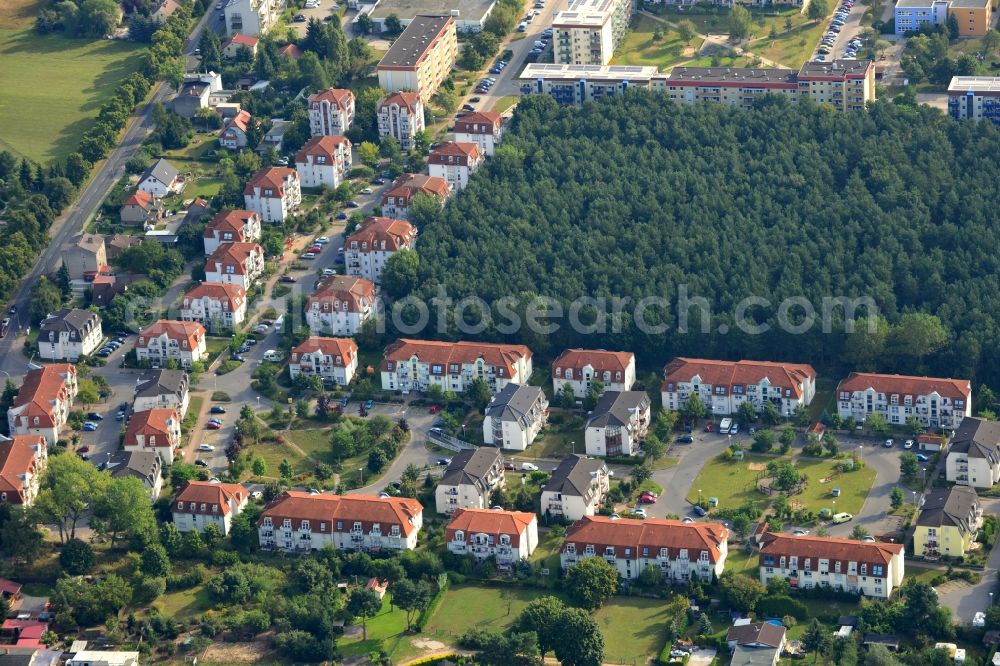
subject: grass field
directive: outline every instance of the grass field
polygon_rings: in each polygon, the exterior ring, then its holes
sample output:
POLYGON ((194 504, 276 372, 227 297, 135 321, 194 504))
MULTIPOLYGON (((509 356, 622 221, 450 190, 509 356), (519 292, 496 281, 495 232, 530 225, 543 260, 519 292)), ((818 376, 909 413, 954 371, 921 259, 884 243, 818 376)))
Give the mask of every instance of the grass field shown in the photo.
POLYGON ((776 38, 771 40, 766 31, 761 32, 762 37, 750 43, 749 50, 763 57, 781 64, 783 66, 797 69, 809 58, 826 29, 827 21, 805 23, 798 25, 788 32, 783 32, 776 38))
POLYGON ((689 45, 685 45, 677 32, 665 24, 645 16, 638 16, 624 42, 619 48, 611 63, 615 65, 652 65, 664 70, 695 56, 700 42, 696 37, 689 45), (657 29, 663 33, 662 39, 658 41, 653 40, 657 29))
POLYGON ((193 619, 213 606, 207 590, 201 586, 195 588, 166 593, 153 602, 152 607, 163 615, 181 621, 193 619))
POLYGON ((377 617, 367 619, 367 641, 363 641, 360 633, 355 637, 342 639, 339 643, 340 650, 346 657, 359 656, 366 656, 373 650, 378 650, 380 646, 388 652, 393 652, 401 642, 408 642, 405 634, 406 624, 405 613, 398 609, 393 610, 390 605, 390 596, 386 595, 381 609, 377 617))
POLYGON ((15 29, 0 26, 0 91, 0 147, 44 164, 64 157, 76 148, 84 132, 91 127, 102 103, 113 94, 119 82, 138 69, 141 44, 116 40, 67 39, 60 36, 37 36, 32 29, 15 29))

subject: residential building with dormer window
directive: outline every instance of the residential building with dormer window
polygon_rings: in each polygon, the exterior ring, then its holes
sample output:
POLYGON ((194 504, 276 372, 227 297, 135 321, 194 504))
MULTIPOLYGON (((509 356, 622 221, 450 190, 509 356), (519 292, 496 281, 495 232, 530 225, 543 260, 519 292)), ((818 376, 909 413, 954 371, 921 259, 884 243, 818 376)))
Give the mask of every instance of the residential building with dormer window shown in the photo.
POLYGON ((493 492, 504 486, 505 481, 502 455, 498 449, 482 447, 459 451, 453 456, 435 491, 436 510, 438 514, 450 515, 459 509, 485 509, 491 506, 490 499, 493 492))
POLYGON ((334 338, 311 336, 292 350, 289 360, 289 368, 290 376, 293 380, 302 373, 308 376, 315 375, 321 377, 325 383, 330 383, 340 386, 347 386, 354 378, 358 369, 358 346, 351 338, 334 338))
POLYGON ((39 357, 48 360, 67 360, 76 363, 81 357, 88 356, 97 350, 104 338, 100 317, 91 311, 73 308, 60 310, 49 315, 41 324, 37 341, 39 357))
POLYGON ((490 111, 474 111, 462 113, 455 121, 454 126, 455 141, 476 144, 483 155, 493 156, 496 146, 502 141, 503 127, 501 114, 490 111))
POLYGON ((377 318, 381 311, 381 302, 376 297, 375 285, 367 280, 351 276, 339 276, 335 275, 322 281, 317 287, 316 291, 306 302, 306 322, 312 335, 329 336, 354 336, 360 331, 365 321, 377 318))
POLYGON ((532 443, 547 421, 548 409, 548 402, 541 388, 513 383, 509 383, 494 396, 492 401, 485 409, 485 416, 483 426, 484 443, 505 449, 524 450, 532 443))
POLYGON ((541 511, 557 518, 575 521, 587 516, 595 515, 603 503, 610 486, 610 471, 603 460, 588 458, 574 454, 563 459, 554 471, 542 490, 541 497, 541 511))
POLYGON ((588 455, 607 457, 636 455, 640 443, 645 440, 650 422, 650 401, 645 391, 608 391, 602 395, 588 418, 585 429, 585 449, 588 455))
POLYGON ((282 224, 302 203, 300 179, 295 169, 284 167, 267 167, 256 172, 244 187, 244 198, 246 209, 257 213, 263 221, 275 224, 282 224))
POLYGON ((47 461, 47 442, 42 435, 15 435, 13 438, 0 442, 0 503, 16 504, 26 507, 31 506, 38 494, 41 476, 47 461))
POLYGON ((159 369, 146 371, 137 378, 135 388, 132 408, 133 412, 155 409, 175 409, 182 418, 186 415, 189 404, 189 378, 186 372, 182 370, 159 369))
POLYGON ((969 380, 854 372, 840 382, 836 394, 839 415, 842 419, 853 418, 856 423, 864 423, 870 414, 878 413, 891 425, 904 425, 909 417, 915 417, 927 428, 957 429, 965 417, 971 416, 972 385, 969 380))
POLYGON ((204 242, 205 254, 210 255, 217 250, 220 244, 238 242, 251 243, 261 241, 261 219, 258 213, 245 210, 229 210, 218 212, 206 226, 203 238, 204 242))
POLYGON ((423 195, 437 198, 443 203, 451 194, 451 188, 447 181, 438 177, 421 174, 402 174, 381 197, 382 212, 385 216, 400 219, 408 219, 410 202, 416 195, 423 195))
POLYGON ((245 320, 247 312, 247 298, 245 289, 241 285, 207 282, 197 286, 183 296, 181 311, 181 320, 201 323, 216 334, 225 330, 235 330, 245 320))
POLYGON ((510 382, 526 384, 532 373, 532 353, 526 346, 494 343, 429 341, 401 338, 386 347, 381 368, 382 389, 407 393, 411 391, 427 391, 433 384, 445 391, 464 392, 476 378, 484 380, 494 395, 510 382))
POLYGON ((478 145, 474 143, 446 142, 434 148, 428 156, 428 168, 430 176, 440 178, 448 182, 450 189, 454 192, 464 189, 472 175, 481 167, 485 160, 485 156, 479 149, 478 145))
POLYGON ((179 532, 197 531, 202 533, 207 525, 216 525, 224 536, 229 534, 233 518, 244 510, 248 502, 249 494, 241 484, 195 481, 190 481, 178 494, 172 504, 173 521, 179 532))
POLYGON ((387 260, 397 252, 414 249, 417 231, 415 227, 407 221, 385 217, 370 217, 360 227, 345 240, 345 273, 363 278, 376 284, 380 284, 381 272, 387 260))
POLYGON ((300 178, 301 186, 316 188, 322 187, 337 188, 344 180, 352 167, 352 146, 350 140, 342 136, 318 136, 309 139, 295 155, 295 167, 300 178))
POLYGON ((446 528, 445 541, 450 552, 461 557, 470 553, 477 562, 492 558, 502 570, 508 570, 513 565, 530 557, 538 544, 537 518, 534 513, 486 509, 457 509, 446 528))
POLYGON ((616 352, 601 350, 567 349, 551 363, 551 371, 553 386, 553 395, 560 395, 567 384, 571 387, 574 395, 579 399, 583 399, 589 394, 593 381, 599 381, 604 386, 602 391, 629 391, 635 383, 635 355, 630 352, 616 352))
POLYGON ((162 487, 162 458, 156 453, 144 451, 118 451, 110 455, 105 468, 113 478, 134 477, 142 481, 148 492, 151 502, 155 502, 158 498, 162 487))
POLYGON ((233 242, 221 244, 206 260, 205 269, 205 283, 211 283, 235 285, 247 290, 251 288, 264 274, 264 252, 262 247, 256 243, 233 242))
POLYGON ((913 540, 914 554, 932 560, 947 557, 961 558, 970 551, 983 522, 983 509, 975 489, 965 486, 951 486, 953 487, 935 489, 927 493, 922 504, 915 525, 913 540))
POLYGON ((962 421, 951 440, 946 459, 946 481, 975 488, 989 489, 1000 480, 1000 423, 976 417, 966 417, 962 421))
POLYGON ((424 107, 419 95, 409 92, 398 92, 389 95, 380 102, 378 109, 378 128, 380 137, 390 137, 395 139, 404 151, 409 151, 414 147, 416 135, 425 129, 424 107))
POLYGON ((137 360, 151 362, 155 368, 163 366, 170 360, 175 360, 184 368, 190 367, 192 363, 203 359, 206 355, 205 327, 200 323, 171 320, 160 320, 139 332, 135 348, 137 360))
POLYGON ((53 364, 27 372, 12 405, 8 410, 7 416, 10 435, 38 435, 44 437, 47 443, 54 446, 59 438, 59 434, 68 419, 78 388, 76 367, 69 364, 53 364))
POLYGON ((142 451, 158 453, 166 466, 174 463, 175 451, 181 444, 181 417, 175 408, 157 408, 133 413, 127 425, 123 445, 124 451, 142 451))
POLYGON ((311 137, 325 136, 344 136, 353 124, 355 109, 355 96, 351 90, 331 88, 307 97, 311 137))

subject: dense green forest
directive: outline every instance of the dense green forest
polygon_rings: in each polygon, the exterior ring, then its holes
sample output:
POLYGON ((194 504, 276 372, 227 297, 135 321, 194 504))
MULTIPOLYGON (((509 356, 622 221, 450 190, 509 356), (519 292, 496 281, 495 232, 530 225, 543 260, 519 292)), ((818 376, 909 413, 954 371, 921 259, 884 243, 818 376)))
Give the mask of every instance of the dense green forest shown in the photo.
MULTIPOLYGON (((441 212, 414 216, 421 232, 415 296, 431 297, 442 284, 453 299, 474 294, 490 303, 503 296, 547 295, 566 303, 581 296, 664 297, 676 304, 678 285, 710 302, 714 316, 709 334, 702 334, 694 311, 692 333, 676 333, 676 305, 660 314, 672 329, 664 334, 643 335, 625 314, 621 332, 591 335, 575 333, 564 321, 558 332, 543 336, 524 331, 505 335, 492 326, 474 338, 524 341, 544 358, 570 345, 634 350, 642 366, 660 363, 675 355, 809 361, 830 375, 852 369, 941 374, 1000 385, 998 342, 1000 235, 997 228, 1000 134, 989 124, 956 123, 932 109, 877 103, 866 113, 839 113, 827 107, 763 100, 749 113, 716 105, 675 106, 654 94, 639 91, 580 109, 558 107, 549 97, 533 96, 522 102, 497 154, 441 212), (803 294, 819 310, 823 297, 871 296, 882 314, 875 334, 845 335, 842 323, 827 335, 818 326, 800 336, 774 330, 765 334, 717 333, 718 325, 730 323, 737 301, 751 295, 768 298, 775 307, 750 309, 760 319, 773 322, 778 301, 803 294)), ((458 338, 458 332, 431 333, 425 334, 458 338)))

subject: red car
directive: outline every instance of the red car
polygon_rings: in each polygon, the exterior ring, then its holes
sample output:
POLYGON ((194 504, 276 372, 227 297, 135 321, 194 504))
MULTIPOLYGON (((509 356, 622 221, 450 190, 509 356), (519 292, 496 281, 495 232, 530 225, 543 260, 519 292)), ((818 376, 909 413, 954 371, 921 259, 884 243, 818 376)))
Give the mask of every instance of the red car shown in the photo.
POLYGON ((322 252, 322 246, 318 245, 314 245, 307 249, 308 253, 309 252, 319 253, 322 252))
POLYGON ((429 410, 431 414, 435 414, 439 412, 440 410, 440 406, 435 404, 430 407, 430 410, 429 410))
POLYGON ((77 453, 85 453, 89 452, 90 448, 90 447, 85 445, 77 448, 77 453))
POLYGON ((705 425, 705 427, 704 431, 708 433, 709 433, 713 432, 714 426, 714 424, 710 422, 705 425))
POLYGON ((221 428, 221 424, 214 422, 208 422, 206 425, 206 429, 213 430, 217 430, 221 428))
POLYGON ((656 502, 658 498, 655 493, 647 492, 643 492, 639 498, 639 502, 643 504, 652 504, 656 502))

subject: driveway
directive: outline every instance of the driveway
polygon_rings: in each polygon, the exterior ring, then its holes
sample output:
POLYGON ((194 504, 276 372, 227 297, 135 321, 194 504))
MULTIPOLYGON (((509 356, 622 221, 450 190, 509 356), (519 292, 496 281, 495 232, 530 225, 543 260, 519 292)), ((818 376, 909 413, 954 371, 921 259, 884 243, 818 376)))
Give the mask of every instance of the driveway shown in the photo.
MULTIPOLYGON (((997 590, 998 576, 997 572, 1000 567, 1000 549, 994 547, 988 559, 987 567, 982 573, 981 581, 975 585, 964 587, 940 594, 940 600, 941 604, 951 609, 957 622, 970 624, 976 612, 985 611, 994 601, 993 597, 997 590)), ((981 503, 985 514, 996 514, 1000 509, 1000 499, 981 497, 981 503)), ((996 603, 1000 603, 1000 599, 996 599, 996 603)))
POLYGON ((332 14, 337 7, 335 0, 321 0, 318 7, 312 8, 302 8, 295 13, 305 15, 306 21, 300 22, 292 22, 291 26, 300 38, 305 36, 307 31, 308 21, 313 18, 321 21, 332 14))
MULTIPOLYGON (((831 61, 836 58, 840 58, 844 57, 844 52, 850 39, 858 35, 862 27, 861 20, 868 6, 860 2, 856 2, 846 18, 844 23, 834 42, 831 53, 825 56, 827 62, 831 61)), ((831 19, 826 19, 827 31, 831 19)), ((835 9, 839 8, 841 3, 838 2, 835 9)), ((814 60, 817 55, 814 50, 813 55, 814 60)))
MULTIPOLYGON (((693 444, 674 444, 670 455, 680 458, 678 464, 672 467, 655 471, 651 479, 662 486, 664 490, 656 503, 645 507, 650 517, 664 518, 668 514, 675 514, 681 516, 692 515, 691 506, 686 499, 691 490, 696 478, 706 463, 722 453, 730 444, 730 437, 715 433, 693 432, 693 444)), ((739 441, 745 441, 747 436, 739 435, 732 439, 739 441)))

